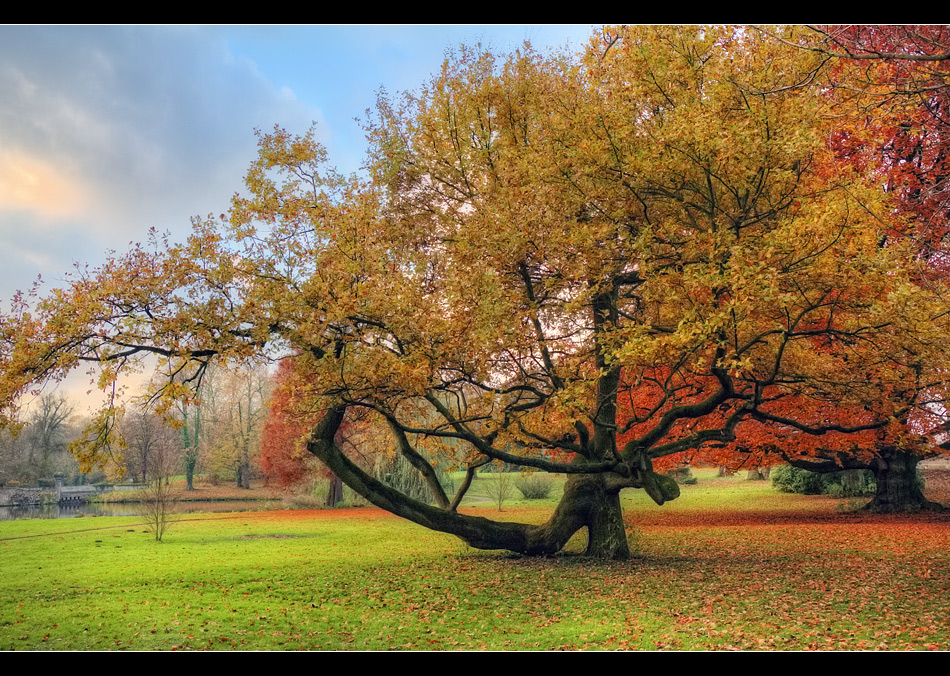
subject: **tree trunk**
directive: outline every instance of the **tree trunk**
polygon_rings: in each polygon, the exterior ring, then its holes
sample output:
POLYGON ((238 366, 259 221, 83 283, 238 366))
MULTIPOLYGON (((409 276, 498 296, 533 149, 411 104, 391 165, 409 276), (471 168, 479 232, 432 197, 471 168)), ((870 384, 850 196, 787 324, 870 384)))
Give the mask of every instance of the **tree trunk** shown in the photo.
POLYGON ((189 462, 186 460, 185 468, 186 476, 186 491, 194 491, 194 485, 193 483, 195 466, 194 463, 189 462))
POLYGON ((588 544, 585 554, 592 557, 616 560, 625 560, 630 558, 630 552, 618 492, 605 493, 600 504, 593 505, 589 517, 590 521, 587 527, 588 531, 588 544))
POLYGON ((182 429, 183 463, 185 471, 187 491, 194 491, 194 476, 199 454, 199 432, 201 423, 200 408, 196 411, 193 433, 189 426, 188 410, 185 406, 182 410, 183 425, 182 429))
POLYGON ((194 477, 198 459, 198 450, 196 445, 186 446, 183 461, 186 479, 186 491, 194 491, 194 477))
POLYGON ((619 498, 619 490, 610 491, 606 489, 604 476, 599 475, 572 475, 567 479, 562 498, 550 519, 531 533, 532 547, 521 553, 532 554, 553 554, 560 550, 574 534, 583 528, 587 528, 588 542, 585 554, 592 557, 617 560, 627 560, 630 556, 619 498))
POLYGON ((873 512, 890 513, 926 511, 945 511, 943 505, 927 500, 924 496, 917 481, 917 466, 920 460, 919 456, 892 449, 884 449, 871 467, 876 479, 876 494, 864 509, 873 512))
POLYGON ((325 504, 330 508, 343 501, 343 483, 335 474, 331 474, 330 483, 325 504))
POLYGON ((249 442, 248 438, 246 436, 244 439, 240 464, 239 487, 245 489, 250 489, 250 476, 251 470, 250 465, 249 442))

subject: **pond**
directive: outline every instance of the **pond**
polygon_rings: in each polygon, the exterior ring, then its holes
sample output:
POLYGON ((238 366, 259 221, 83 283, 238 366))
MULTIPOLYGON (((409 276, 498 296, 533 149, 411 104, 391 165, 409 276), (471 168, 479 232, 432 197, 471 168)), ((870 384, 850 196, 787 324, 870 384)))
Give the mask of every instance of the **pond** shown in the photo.
MULTIPOLYGON (((78 504, 58 504, 11 506, 0 506, 0 521, 23 519, 51 519, 102 516, 140 516, 143 507, 141 503, 80 503, 78 504)), ((271 507, 276 503, 265 500, 232 500, 230 501, 182 501, 175 506, 178 513, 262 511, 271 507)))

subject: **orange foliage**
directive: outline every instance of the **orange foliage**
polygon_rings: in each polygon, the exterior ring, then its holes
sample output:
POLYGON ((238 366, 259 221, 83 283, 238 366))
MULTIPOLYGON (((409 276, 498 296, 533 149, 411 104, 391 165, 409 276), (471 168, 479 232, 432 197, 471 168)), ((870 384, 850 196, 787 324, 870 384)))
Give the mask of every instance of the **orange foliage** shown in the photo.
MULTIPOLYGON (((653 465, 657 471, 665 472, 685 464, 706 463, 737 469, 773 466, 794 460, 829 461, 839 464, 870 466, 881 448, 899 448, 915 454, 930 455, 945 451, 937 446, 933 434, 941 429, 940 409, 924 405, 909 409, 882 427, 878 422, 886 409, 882 406, 845 404, 787 391, 774 385, 764 389, 759 411, 736 426, 733 441, 711 443, 684 451, 654 458, 653 465)), ((717 384, 711 376, 672 374, 665 367, 642 372, 636 383, 624 382, 618 399, 618 448, 648 432, 657 418, 676 405, 693 404, 708 396, 717 384)), ((696 419, 679 419, 655 445, 660 446, 673 443, 701 431, 721 428, 744 403, 739 401, 721 405, 713 414, 696 419)))

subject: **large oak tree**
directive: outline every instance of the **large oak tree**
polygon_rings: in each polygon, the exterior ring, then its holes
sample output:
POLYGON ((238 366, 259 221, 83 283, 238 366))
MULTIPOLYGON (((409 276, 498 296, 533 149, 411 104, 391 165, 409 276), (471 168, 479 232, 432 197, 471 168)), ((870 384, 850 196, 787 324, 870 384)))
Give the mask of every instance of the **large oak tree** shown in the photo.
MULTIPOLYGON (((828 96, 812 83, 822 57, 754 32, 726 28, 653 28, 612 29, 579 55, 461 49, 416 94, 382 98, 367 128, 372 148, 361 176, 338 177, 313 139, 277 130, 260 138, 260 153, 227 217, 198 222, 186 245, 157 240, 78 278, 41 301, 34 312, 23 298, 4 321, 1 394, 11 416, 23 392, 86 361, 103 366, 102 387, 145 354, 159 354, 184 376, 166 386, 166 398, 188 397, 188 364, 295 351, 294 390, 302 405, 325 412, 310 434, 306 447, 353 489, 384 509, 477 546, 541 555, 556 552, 580 529, 588 529, 588 554, 611 559, 629 556, 618 492, 641 487, 660 505, 678 494, 673 481, 653 471, 652 460, 704 445, 729 443, 749 421, 819 435, 877 429, 902 418, 942 388, 948 310, 943 282, 920 274, 921 261, 910 247, 878 245, 896 213, 855 168, 838 164, 827 143, 828 96), (470 472, 493 459, 568 476, 563 498, 548 522, 538 525, 494 521, 457 512, 468 481, 452 496, 439 485, 435 467, 448 461, 470 472), (428 482, 435 505, 415 500, 363 472, 335 441, 342 422, 354 410, 388 430, 397 448, 428 482), (863 411, 858 420, 816 419, 781 406, 790 397, 863 411), (652 402, 618 418, 618 400, 632 398, 652 402)), ((87 434, 87 462, 111 431, 108 407, 87 434)), ((909 429, 896 433, 902 443, 927 436, 909 429)))

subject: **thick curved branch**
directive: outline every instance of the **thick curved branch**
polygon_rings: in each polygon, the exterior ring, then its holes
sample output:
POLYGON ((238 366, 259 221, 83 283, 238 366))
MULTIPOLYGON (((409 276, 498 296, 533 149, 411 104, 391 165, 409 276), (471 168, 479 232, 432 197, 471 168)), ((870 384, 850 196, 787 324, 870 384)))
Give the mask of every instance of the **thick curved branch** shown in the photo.
MULTIPOLYGON (((716 377, 720 384, 719 389, 704 400, 691 404, 684 404, 670 408, 650 431, 638 438, 628 441, 621 452, 621 456, 630 464, 642 450, 651 448, 666 436, 677 421, 685 419, 694 419, 701 418, 712 413, 719 405, 730 399, 737 397, 733 384, 727 373, 720 368, 714 366, 710 372, 716 377)), ((717 350, 716 360, 721 357, 721 350, 717 350)))
POLYGON ((809 434, 819 436, 831 432, 837 432, 848 434, 871 430, 880 429, 889 423, 887 419, 861 425, 849 426, 830 423, 819 425, 808 425, 795 420, 771 414, 756 409, 749 412, 749 416, 761 422, 769 422, 789 426, 809 434))
MULTIPOLYGON (((460 423, 456 421, 449 410, 434 395, 430 394, 425 397, 436 409, 443 418, 455 429, 457 438, 467 441, 485 456, 517 466, 531 467, 553 473, 578 474, 588 474, 615 471, 623 471, 622 465, 613 459, 605 461, 590 463, 559 463, 539 458, 523 456, 503 451, 494 447, 483 438, 473 433, 460 423)), ((423 429, 419 433, 426 433, 423 429)))
POLYGON ((334 406, 328 410, 307 441, 308 450, 327 465, 344 483, 378 507, 430 529, 455 535, 474 547, 481 549, 504 549, 529 555, 550 555, 560 550, 577 529, 588 524, 592 505, 590 496, 581 488, 574 500, 563 501, 549 521, 541 526, 510 522, 497 522, 480 517, 470 516, 432 506, 413 499, 370 476, 347 458, 333 440, 344 418, 345 406, 334 406))

